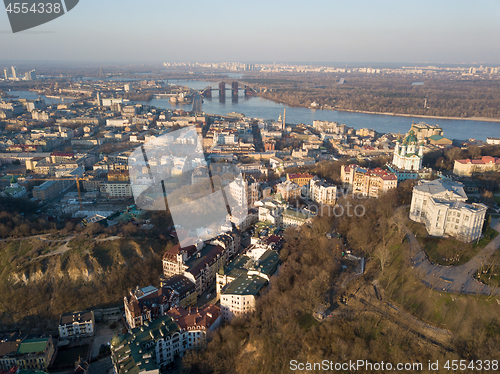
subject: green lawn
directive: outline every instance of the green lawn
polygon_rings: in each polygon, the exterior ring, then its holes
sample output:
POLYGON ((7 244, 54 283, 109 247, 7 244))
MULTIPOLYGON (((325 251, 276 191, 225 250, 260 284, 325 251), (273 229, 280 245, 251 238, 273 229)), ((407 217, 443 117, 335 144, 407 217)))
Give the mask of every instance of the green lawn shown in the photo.
POLYGON ((487 228, 479 242, 469 243, 464 243, 453 238, 423 237, 419 237, 417 238, 422 248, 432 262, 445 266, 454 265, 461 265, 467 262, 495 238, 499 233, 491 228, 487 228))
POLYGON ((419 237, 418 240, 422 248, 432 262, 438 264, 446 266, 451 265, 460 265, 466 263, 480 251, 484 246, 486 242, 481 243, 481 241, 477 244, 469 244, 461 242, 453 238, 421 237, 419 237))
POLYGON ((474 243, 473 245, 476 249, 476 247, 483 248, 496 237, 499 233, 495 230, 491 228, 488 227, 483 234, 483 238, 480 239, 479 242, 474 243))

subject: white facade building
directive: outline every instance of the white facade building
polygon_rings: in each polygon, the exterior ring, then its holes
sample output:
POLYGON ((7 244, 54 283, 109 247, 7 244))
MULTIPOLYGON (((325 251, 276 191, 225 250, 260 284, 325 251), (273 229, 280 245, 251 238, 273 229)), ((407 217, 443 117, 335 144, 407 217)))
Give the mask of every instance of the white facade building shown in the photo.
POLYGON ((330 205, 335 205, 336 200, 337 188, 335 185, 330 185, 316 177, 310 181, 309 192, 309 198, 313 201, 321 204, 330 205))
POLYGON ((421 181, 418 185, 413 188, 413 192, 409 218, 414 221, 424 223, 429 234, 433 236, 452 236, 463 242, 471 242, 480 238, 487 208, 484 204, 466 204, 467 196, 461 183, 451 181, 435 180, 433 181, 421 181))
POLYGON ((393 158, 392 164, 400 169, 416 171, 422 169, 423 149, 423 145, 417 148, 417 138, 414 134, 413 130, 410 130, 407 136, 406 136, 401 144, 399 140, 396 143, 393 158))
POLYGON ((72 313, 61 316, 59 327, 58 326, 60 339, 72 339, 82 337, 89 337, 94 335, 95 329, 95 320, 93 311, 88 312, 80 312, 72 313))

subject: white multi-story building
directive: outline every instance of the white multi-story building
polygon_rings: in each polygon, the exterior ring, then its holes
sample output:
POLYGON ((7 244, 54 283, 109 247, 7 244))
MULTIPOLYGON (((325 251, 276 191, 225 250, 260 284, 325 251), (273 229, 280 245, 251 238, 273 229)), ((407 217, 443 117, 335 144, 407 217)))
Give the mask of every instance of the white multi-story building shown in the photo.
POLYGON ((310 199, 315 202, 322 204, 330 205, 334 205, 336 201, 337 187, 334 185, 330 185, 316 177, 314 177, 310 182, 308 194, 310 199))
POLYGON ((222 319, 225 321, 229 321, 236 317, 240 317, 248 314, 255 310, 255 305, 256 299, 260 293, 261 289, 269 282, 265 279, 257 275, 244 274, 232 281, 222 292, 220 304, 221 308, 222 319))
POLYGON ((281 226, 281 215, 284 209, 286 208, 287 204, 282 201, 269 199, 259 201, 256 205, 259 207, 258 214, 258 220, 263 222, 268 221, 274 225, 281 226))
POLYGON ((115 181, 111 182, 105 182, 104 187, 106 193, 109 198, 121 198, 125 199, 130 198, 133 196, 130 182, 126 181, 115 181))
POLYGON ((276 188, 277 192, 281 194, 282 199, 286 200, 298 198, 300 196, 302 189, 299 185, 289 180, 285 180, 287 181, 278 184, 276 188))
POLYGON ((87 311, 83 312, 77 312, 63 315, 60 319, 59 328, 58 326, 60 339, 73 339, 83 337, 89 337, 94 335, 95 329, 95 320, 93 311, 87 311))
POLYGON ((466 204, 467 196, 461 183, 445 180, 435 180, 433 181, 420 181, 413 189, 412 199, 409 218, 414 221, 424 223, 429 234, 433 236, 452 236, 464 242, 471 242, 480 238, 487 208, 484 204, 466 204))
POLYGON ((259 183, 249 176, 248 178, 240 178, 236 179, 231 183, 229 184, 230 192, 231 196, 235 199, 236 203, 241 207, 252 207, 258 199, 259 189, 259 183))

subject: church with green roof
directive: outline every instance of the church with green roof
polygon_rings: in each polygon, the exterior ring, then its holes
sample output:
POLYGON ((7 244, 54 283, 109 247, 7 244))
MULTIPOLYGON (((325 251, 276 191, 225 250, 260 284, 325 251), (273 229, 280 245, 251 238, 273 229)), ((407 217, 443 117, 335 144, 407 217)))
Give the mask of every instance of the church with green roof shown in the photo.
POLYGON ((423 153, 424 148, 423 143, 419 144, 416 136, 413 130, 410 130, 402 142, 398 139, 395 147, 392 164, 398 168, 403 170, 416 171, 422 169, 422 165, 423 153))

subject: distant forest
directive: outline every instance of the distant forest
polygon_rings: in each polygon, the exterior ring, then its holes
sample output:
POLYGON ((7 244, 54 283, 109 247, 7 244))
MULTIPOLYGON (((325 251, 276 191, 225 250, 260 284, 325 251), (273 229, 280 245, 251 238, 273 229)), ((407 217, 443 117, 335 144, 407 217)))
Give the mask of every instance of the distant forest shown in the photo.
POLYGON ((245 79, 246 82, 256 88, 264 88, 268 91, 258 94, 262 97, 293 106, 308 107, 314 102, 324 109, 332 109, 402 114, 466 118, 479 117, 495 119, 500 119, 500 80, 492 79, 453 79, 441 77, 400 77, 384 75, 353 75, 336 76, 324 74, 312 75, 282 74, 266 74, 265 76, 245 79), (417 81, 423 81, 418 84, 412 85, 417 81), (341 79, 345 79, 343 83, 339 83, 341 79))

